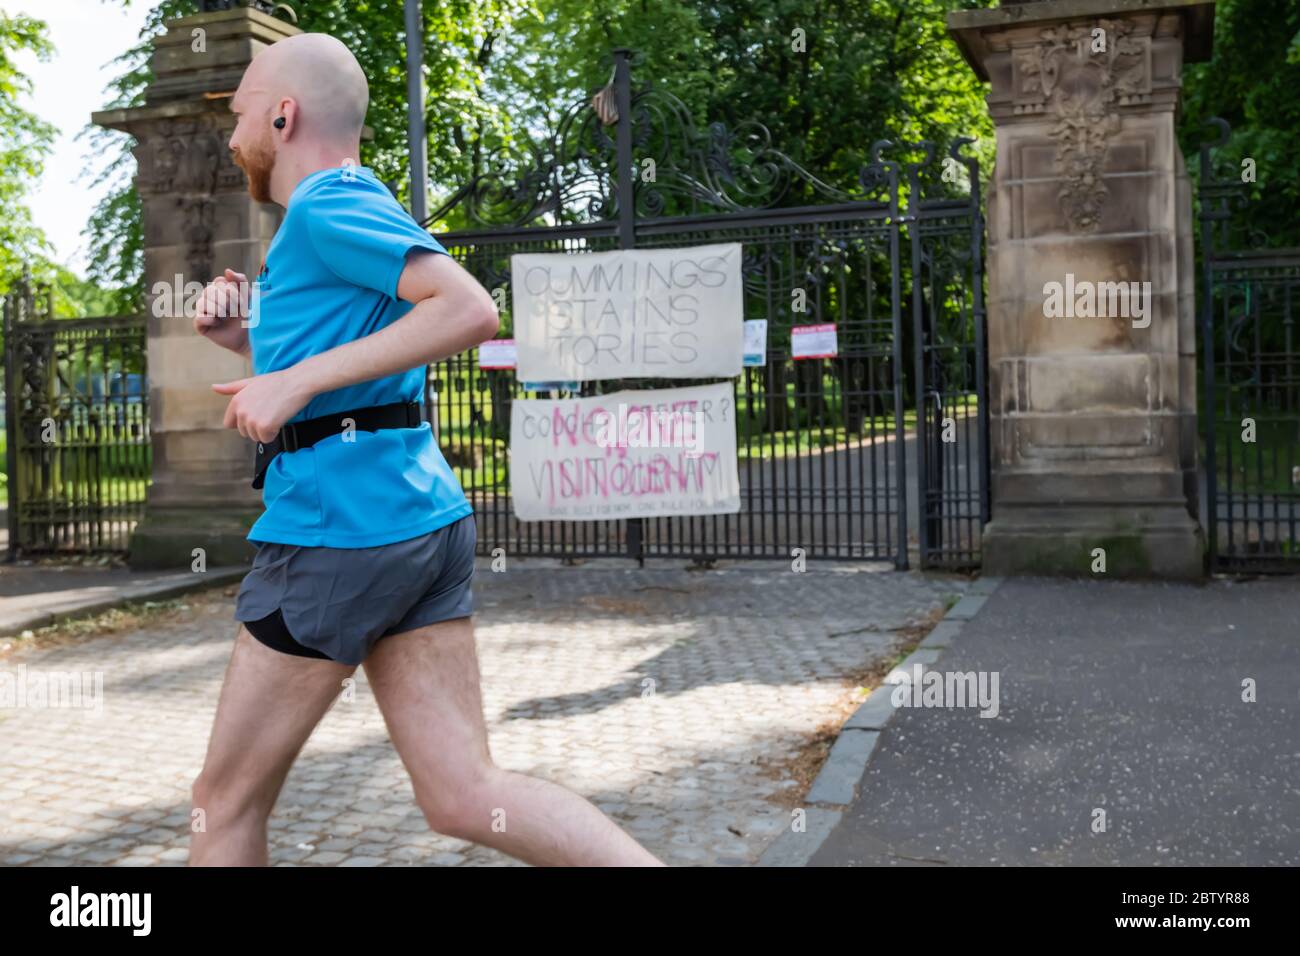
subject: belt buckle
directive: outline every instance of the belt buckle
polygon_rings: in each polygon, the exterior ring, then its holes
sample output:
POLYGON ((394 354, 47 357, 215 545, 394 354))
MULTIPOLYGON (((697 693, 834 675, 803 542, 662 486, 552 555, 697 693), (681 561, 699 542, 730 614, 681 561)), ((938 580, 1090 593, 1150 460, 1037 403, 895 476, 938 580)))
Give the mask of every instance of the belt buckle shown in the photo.
POLYGON ((285 425, 281 430, 279 437, 282 452, 294 452, 300 448, 296 426, 292 425, 285 425))

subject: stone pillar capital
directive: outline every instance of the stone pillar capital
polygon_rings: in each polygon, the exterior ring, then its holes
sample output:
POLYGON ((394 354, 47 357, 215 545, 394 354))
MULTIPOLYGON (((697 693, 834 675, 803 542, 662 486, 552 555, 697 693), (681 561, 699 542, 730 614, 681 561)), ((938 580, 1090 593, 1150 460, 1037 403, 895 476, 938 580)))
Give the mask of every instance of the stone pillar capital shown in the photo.
POLYGON ((1033 0, 1019 3, 1004 3, 999 7, 951 12, 947 16, 947 29, 976 75, 985 82, 996 82, 989 63, 1013 47, 1028 48, 1036 45, 1077 46, 1084 37, 1078 32, 1086 27, 1086 38, 1091 40, 1091 30, 1125 22, 1133 40, 1178 37, 1185 62, 1208 61, 1212 47, 1215 0, 1033 0))

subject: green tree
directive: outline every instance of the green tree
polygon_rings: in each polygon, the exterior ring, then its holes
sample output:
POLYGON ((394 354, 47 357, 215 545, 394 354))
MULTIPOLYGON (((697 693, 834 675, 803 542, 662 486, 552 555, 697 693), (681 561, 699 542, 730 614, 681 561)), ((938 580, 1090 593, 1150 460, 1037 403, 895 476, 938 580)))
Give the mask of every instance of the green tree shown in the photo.
MULTIPOLYGON (((944 14, 953 9, 990 5, 992 0, 607 0, 541 0, 532 16, 520 17, 502 41, 506 51, 495 74, 485 79, 490 94, 512 103, 528 130, 552 130, 563 110, 610 80, 610 49, 623 46, 637 51, 634 82, 648 81, 681 99, 699 132, 719 120, 734 131, 746 124, 760 123, 771 133, 771 144, 832 186, 852 187, 874 141, 886 138, 898 144, 927 138, 943 146, 962 134, 981 138, 981 158, 991 160, 992 128, 983 103, 983 89, 945 33, 944 14)), ((789 196, 790 202, 812 198, 806 188, 789 196)), ((893 159, 908 155, 896 149, 893 159)))
MULTIPOLYGON (((926 137, 944 146, 958 135, 979 136, 982 159, 991 159, 991 131, 980 85, 945 34, 944 15, 950 9, 989 5, 993 0, 455 0, 424 4, 430 178, 436 195, 448 198, 497 152, 519 159, 557 123, 563 112, 609 80, 611 48, 623 46, 638 51, 637 82, 650 79, 682 100, 698 128, 719 120, 731 127, 754 120, 771 130, 773 145, 834 186, 852 186, 874 140, 914 141, 926 137), (804 49, 794 50, 795 30, 804 31, 804 49)), ((318 0, 295 4, 299 28, 337 35, 355 52, 370 81, 372 139, 363 146, 363 160, 405 197, 407 162, 403 5, 352 0, 318 0)), ((114 156, 100 178, 122 183, 102 201, 89 226, 93 278, 105 285, 125 286, 139 302, 141 262, 138 202, 130 185, 128 137, 100 130, 95 136, 96 151, 114 156)), ((149 78, 149 39, 160 31, 163 20, 195 12, 195 0, 164 0, 153 7, 138 45, 117 59, 124 69, 105 108, 139 105, 149 78)), ((438 226, 452 229, 467 225, 459 208, 438 226)))
POLYGON ((31 81, 18 68, 14 58, 21 51, 30 51, 43 60, 50 56, 53 49, 46 35, 46 26, 42 21, 22 15, 13 16, 0 12, 0 293, 8 291, 27 267, 38 281, 52 279, 52 268, 47 257, 51 247, 42 231, 34 222, 26 201, 31 185, 40 174, 56 133, 53 127, 22 107, 20 99, 31 92, 31 81))
MULTIPOLYGON (((976 151, 986 174, 992 162, 992 134, 981 87, 945 33, 944 16, 951 9, 990 6, 994 0, 455 0, 425 4, 426 116, 430 139, 430 176, 436 196, 449 197, 496 150, 519 156, 572 105, 609 80, 609 49, 623 45, 638 51, 637 81, 648 79, 679 96, 698 125, 720 120, 732 127, 752 119, 771 130, 773 144, 832 185, 851 185, 874 140, 933 140, 942 147, 960 134, 980 137, 976 151), (805 53, 792 50, 796 30, 804 30, 805 53)), ((1300 245, 1300 173, 1292 161, 1300 142, 1300 7, 1291 0, 1219 0, 1213 62, 1187 66, 1180 137, 1193 168, 1205 117, 1221 114, 1233 124, 1235 156, 1255 158, 1260 179, 1246 227, 1266 230, 1275 244, 1300 245)), ((364 146, 363 160, 406 195, 404 39, 401 4, 338 0, 295 3, 301 28, 338 35, 355 51, 371 82, 373 139, 364 146)), ((122 184, 108 194, 89 223, 93 278, 102 285, 127 287, 128 299, 139 302, 141 263, 138 201, 130 184, 133 163, 122 135, 98 131, 95 150, 105 152, 104 136, 114 145, 101 178, 122 184)), ((153 7, 139 45, 118 58, 125 71, 113 87, 112 107, 139 104, 149 78, 148 41, 168 18, 194 12, 196 0, 164 0, 153 7)), ((466 225, 458 214, 438 225, 446 229, 466 225)))
POLYGON ((88 315, 107 303, 101 290, 92 283, 83 280, 50 258, 53 248, 35 221, 27 204, 30 187, 40 175, 58 130, 21 106, 19 99, 31 92, 31 81, 17 67, 16 54, 26 50, 45 61, 53 52, 44 21, 25 16, 11 16, 0 12, 0 223, 0 295, 13 290, 26 274, 35 290, 39 289, 56 317, 88 315))
MULTIPOLYGON (((481 95, 484 75, 493 67, 493 44, 522 6, 518 0, 450 0, 424 3, 426 119, 430 142, 430 180, 435 183, 461 180, 485 143, 509 141, 509 105, 493 109, 481 95)), ((374 135, 363 144, 362 160, 406 199, 407 133, 405 38, 402 4, 336 0, 293 3, 299 29, 338 36, 355 53, 367 76, 371 99, 367 122, 374 135)), ((135 162, 130 152, 131 136, 90 126, 87 131, 93 154, 107 156, 94 177, 94 184, 111 186, 92 214, 86 230, 90 252, 89 279, 114 290, 114 311, 128 312, 143 304, 143 239, 140 204, 133 185, 135 162)), ((123 70, 109 86, 110 98, 104 109, 142 106, 151 75, 152 38, 162 33, 165 21, 198 12, 198 0, 162 0, 151 8, 137 44, 113 60, 123 70)), ((104 0, 128 6, 132 0, 104 0)))
POLYGON ((1245 245, 1253 234, 1272 246, 1300 246, 1300 169, 1295 161, 1300 152, 1300 36, 1300 5, 1293 0, 1218 0, 1212 60, 1184 68, 1184 103, 1179 136, 1193 176, 1199 176, 1197 157, 1200 144, 1214 137, 1215 131, 1204 124, 1210 116, 1221 116, 1232 125, 1232 139, 1223 151, 1217 175, 1240 175, 1242 159, 1254 159, 1256 180, 1248 192, 1249 204, 1234 216, 1234 240, 1245 245))

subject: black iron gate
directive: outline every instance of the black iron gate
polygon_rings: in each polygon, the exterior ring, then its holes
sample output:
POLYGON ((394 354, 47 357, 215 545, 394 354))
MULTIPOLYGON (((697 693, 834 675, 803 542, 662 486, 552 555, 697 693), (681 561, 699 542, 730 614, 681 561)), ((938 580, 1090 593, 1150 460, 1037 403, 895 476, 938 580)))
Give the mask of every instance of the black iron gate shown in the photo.
POLYGON ((887 560, 904 569, 919 499, 926 515, 920 550, 923 565, 978 564, 979 529, 987 518, 983 387, 982 234, 977 163, 955 151, 938 164, 928 143, 906 146, 925 159, 906 168, 881 156, 892 144, 879 142, 850 192, 826 184, 771 145, 769 131, 756 122, 697 130, 684 104, 665 90, 632 88, 630 52, 618 49, 611 85, 570 111, 522 170, 487 168, 429 217, 435 223, 459 207, 476 228, 439 234, 438 239, 496 296, 509 335, 510 255, 528 252, 583 252, 735 242, 743 244, 744 315, 769 320, 766 365, 746 368, 734 382, 741 511, 734 515, 598 521, 519 522, 511 511, 508 450, 510 405, 515 398, 588 396, 626 389, 702 384, 687 380, 620 380, 583 383, 572 391, 526 392, 512 370, 480 370, 473 351, 431 368, 429 399, 441 446, 476 509, 481 553, 564 556, 683 556, 706 562, 720 557, 819 558, 887 560), (789 346, 792 325, 836 324, 839 351, 835 358, 794 360, 789 346), (941 173, 958 166, 975 186, 962 198, 922 198, 933 189, 952 195, 941 173), (943 419, 954 418, 957 440, 944 441, 943 419), (937 413, 934 451, 920 453, 937 413), (912 302, 915 332, 903 318, 912 302))
POLYGON ((1224 120, 1216 118, 1209 121, 1219 129, 1218 138, 1200 148, 1200 197, 1202 290, 1200 332, 1203 367, 1202 427, 1204 440, 1205 522, 1212 569, 1246 571, 1300 571, 1300 327, 1300 248, 1264 248, 1261 235, 1247 236, 1232 214, 1249 201, 1250 184, 1244 181, 1241 165, 1231 165, 1222 177, 1216 169, 1217 152, 1230 141, 1230 128, 1224 120))
POLYGON ((126 552, 131 531, 142 516, 151 472, 148 399, 145 371, 146 326, 144 317, 53 319, 49 295, 38 295, 25 282, 4 297, 5 375, 5 426, 9 556, 55 553, 126 552))
POLYGON ((930 192, 922 178, 936 171, 932 149, 927 144, 925 161, 908 166, 911 203, 905 221, 911 244, 911 288, 916 396, 915 451, 919 478, 918 548, 922 567, 971 568, 979 565, 982 529, 989 520, 988 402, 984 400, 987 368, 985 330, 983 257, 984 223, 980 205, 979 164, 960 151, 973 140, 956 140, 942 166, 950 175, 962 168, 970 186, 967 198, 921 198, 930 192))

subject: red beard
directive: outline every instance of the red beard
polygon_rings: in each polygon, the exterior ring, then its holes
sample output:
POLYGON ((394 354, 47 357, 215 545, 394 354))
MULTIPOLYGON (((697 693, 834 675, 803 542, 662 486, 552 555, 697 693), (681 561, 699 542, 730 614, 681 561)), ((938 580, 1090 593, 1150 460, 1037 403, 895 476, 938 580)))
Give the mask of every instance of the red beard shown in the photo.
POLYGON ((275 163, 274 151, 269 147, 269 137, 264 141, 248 148, 234 150, 233 162, 245 172, 248 180, 249 193, 256 202, 271 203, 271 178, 275 163))

